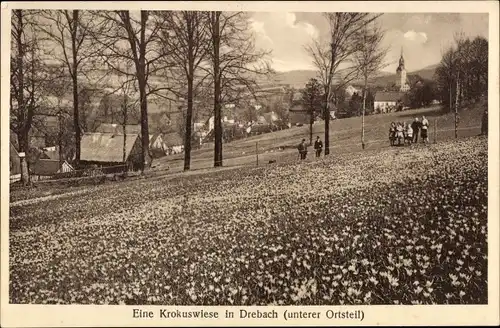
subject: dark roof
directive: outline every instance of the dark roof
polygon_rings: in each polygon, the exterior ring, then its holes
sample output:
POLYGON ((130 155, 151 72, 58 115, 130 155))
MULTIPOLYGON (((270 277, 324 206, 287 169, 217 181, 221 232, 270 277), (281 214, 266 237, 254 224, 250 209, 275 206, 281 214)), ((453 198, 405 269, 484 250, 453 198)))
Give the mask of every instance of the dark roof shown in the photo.
POLYGON ((152 134, 149 141, 150 145, 150 147, 153 145, 158 138, 158 137, 162 135, 162 133, 160 132, 155 132, 157 133, 152 134))
POLYGON ((404 93, 400 92, 377 92, 375 95, 375 101, 382 102, 382 101, 387 102, 395 102, 403 99, 404 93))
MULTIPOLYGON (((106 162, 123 163, 123 152, 124 136, 123 134, 101 133, 86 133, 82 136, 81 145, 81 151, 80 158, 82 161, 99 162, 106 162)), ((138 134, 126 134, 126 158, 129 157, 135 143, 139 137, 138 134)))
POLYGON ((32 170, 32 173, 36 175, 46 176, 50 176, 56 174, 59 169, 60 168, 58 160, 44 159, 39 159, 39 160, 35 162, 33 166, 31 166, 32 170))
POLYGON ((184 142, 183 139, 178 133, 174 132, 172 133, 164 134, 163 137, 163 142, 168 146, 178 146, 183 145, 184 142))
POLYGON ((306 112, 305 111, 299 112, 291 112, 290 110, 289 115, 289 119, 290 123, 294 124, 298 123, 307 124, 310 122, 310 115, 306 112))

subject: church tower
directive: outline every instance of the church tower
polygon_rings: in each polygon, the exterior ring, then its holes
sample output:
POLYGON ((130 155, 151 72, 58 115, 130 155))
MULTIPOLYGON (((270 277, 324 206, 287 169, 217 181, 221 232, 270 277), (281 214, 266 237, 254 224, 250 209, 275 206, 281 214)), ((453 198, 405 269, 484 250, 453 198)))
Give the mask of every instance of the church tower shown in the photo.
POLYGON ((407 78, 406 71, 404 63, 403 48, 401 48, 401 54, 398 67, 396 71, 398 78, 396 82, 397 86, 399 87, 401 92, 405 92, 409 90, 409 86, 407 82, 407 78))

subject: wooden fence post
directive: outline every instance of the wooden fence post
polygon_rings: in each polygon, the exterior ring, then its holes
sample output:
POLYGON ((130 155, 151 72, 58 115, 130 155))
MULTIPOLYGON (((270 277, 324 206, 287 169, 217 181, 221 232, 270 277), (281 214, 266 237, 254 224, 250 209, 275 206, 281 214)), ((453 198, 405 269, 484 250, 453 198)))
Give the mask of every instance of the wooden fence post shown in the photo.
POLYGON ((256 166, 260 165, 259 164, 258 149, 258 141, 256 141, 256 166))

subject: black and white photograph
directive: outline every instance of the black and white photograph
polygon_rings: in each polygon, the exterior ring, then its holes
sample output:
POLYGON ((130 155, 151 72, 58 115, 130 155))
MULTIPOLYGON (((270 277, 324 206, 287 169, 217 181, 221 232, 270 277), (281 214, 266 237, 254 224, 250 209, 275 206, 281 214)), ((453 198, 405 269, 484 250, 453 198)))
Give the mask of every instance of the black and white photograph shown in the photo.
MULTIPOLYGON (((210 306, 243 307, 256 318, 273 314, 264 307, 349 306, 358 319, 355 306, 384 305, 498 305, 498 274, 498 228, 489 229, 488 221, 498 221, 498 212, 492 216, 491 203, 498 207, 498 175, 498 131, 498 88, 498 71, 491 75, 491 64, 498 68, 498 52, 493 55, 491 41, 498 51, 498 31, 491 35, 492 14, 484 12, 439 12, 416 10, 396 11, 362 5, 347 11, 330 1, 326 12, 302 3, 303 11, 294 11, 276 2, 273 8, 264 4, 239 10, 234 6, 193 6, 164 9, 118 2, 104 10, 88 5, 19 6, 9 2, 2 10, 2 38, 7 38, 9 52, 2 55, 2 191, 2 237, 2 280, 6 280, 2 304, 31 305, 79 305, 164 306, 210 306), (493 260, 496 271, 488 271, 493 260)), ((189 316, 178 307, 177 318, 189 316)))

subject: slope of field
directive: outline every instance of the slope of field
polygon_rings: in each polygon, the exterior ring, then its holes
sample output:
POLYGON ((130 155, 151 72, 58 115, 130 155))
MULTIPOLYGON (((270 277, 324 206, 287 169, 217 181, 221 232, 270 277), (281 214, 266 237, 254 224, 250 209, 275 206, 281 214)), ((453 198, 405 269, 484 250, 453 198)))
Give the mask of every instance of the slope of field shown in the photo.
POLYGON ((487 138, 474 137, 466 139, 410 148, 395 148, 346 154, 311 162, 253 168, 248 167, 200 175, 140 180, 110 186, 96 187, 90 192, 10 207, 10 266, 9 299, 11 303, 144 304, 182 305, 187 304, 261 305, 288 304, 487 304, 487 155, 487 138))
MULTIPOLYGON (((256 164, 256 147, 257 145, 261 163, 265 163, 270 160, 276 160, 280 162, 297 158, 296 147, 302 138, 309 140, 309 126, 302 126, 276 132, 264 134, 228 143, 223 145, 224 165, 228 166, 256 164)), ((444 114, 439 106, 393 113, 365 116, 365 141, 367 149, 381 149, 389 147, 388 136, 388 129, 391 122, 405 121, 409 123, 416 117, 426 116, 430 122, 429 138, 431 142, 447 140, 454 138, 454 113, 444 114), (433 132, 437 126, 437 133, 433 132)), ((330 122, 330 145, 332 154, 336 154, 361 150, 361 116, 336 120, 330 122)), ((479 135, 482 113, 486 106, 486 102, 480 102, 464 109, 460 113, 459 132, 458 137, 464 137, 479 135)), ((197 169, 213 167, 213 144, 206 144, 203 149, 197 150, 192 153, 192 168, 197 169)), ((154 165, 160 170, 169 167, 171 171, 180 171, 183 167, 183 155, 176 155, 156 160, 154 165)), ((324 141, 324 124, 320 122, 313 126, 314 139, 318 135, 324 141)))

